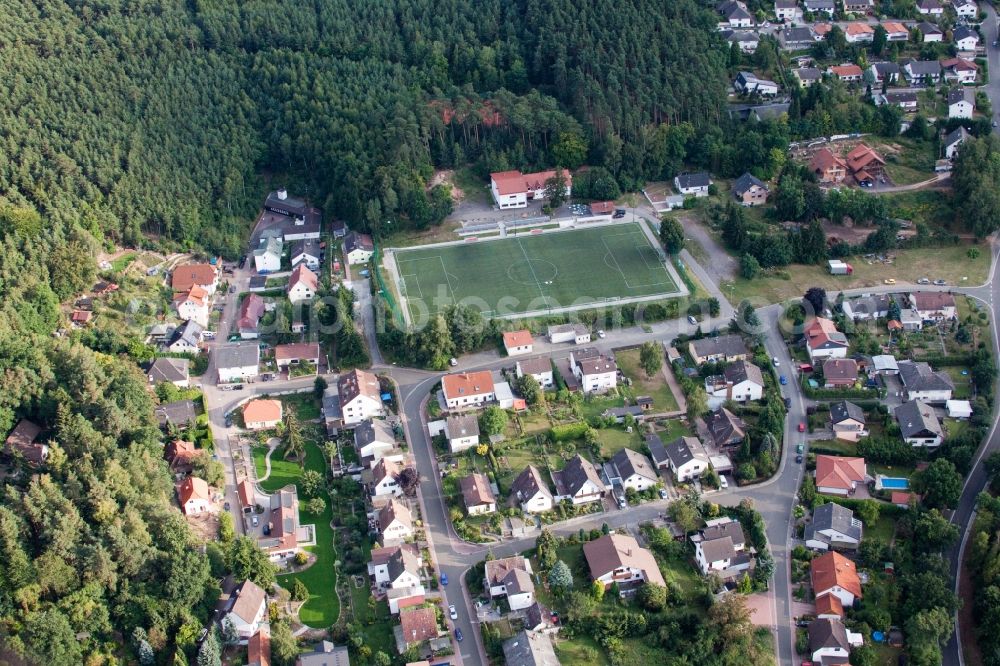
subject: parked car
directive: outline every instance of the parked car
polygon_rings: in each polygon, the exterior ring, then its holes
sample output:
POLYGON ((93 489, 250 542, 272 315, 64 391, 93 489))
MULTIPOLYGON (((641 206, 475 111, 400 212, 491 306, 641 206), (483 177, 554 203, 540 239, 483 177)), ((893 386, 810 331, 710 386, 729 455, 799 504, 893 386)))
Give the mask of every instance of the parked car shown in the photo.
POLYGON ((787 380, 786 376, 780 374, 779 379, 779 383, 782 385, 787 385, 787 380))
POLYGON ((719 476, 720 480, 720 485, 721 489, 728 489, 729 485, 727 479, 725 475, 721 475, 719 476))
POLYGON ((241 336, 238 334, 232 334, 234 335, 230 335, 227 339, 228 342, 235 342, 239 340, 240 340, 241 336))
POLYGON ((241 269, 245 267, 247 261, 247 257, 245 254, 240 260, 239 264, 239 268, 241 269))
POLYGON ((779 360, 776 356, 772 358, 772 362, 774 367, 780 367, 780 362, 779 360))
POLYGON ((801 455, 797 455, 795 460, 797 464, 801 464, 803 460, 803 456, 801 455))
POLYGON ((626 214, 626 210, 624 209, 615 209, 613 216, 612 215, 613 219, 619 219, 624 218, 626 214))
POLYGON ((231 507, 230 503, 227 501, 226 501, 223 506, 223 507, 225 511, 229 511, 231 507))
POLYGON ((946 280, 941 279, 938 279, 934 280, 934 285, 941 286, 943 286, 947 284, 946 280))
POLYGON ((449 615, 452 620, 456 620, 458 616, 457 613, 456 606, 454 605, 449 605, 449 615))
POLYGON ((799 443, 796 448, 796 452, 801 455, 804 451, 804 445, 803 443, 799 443))
POLYGON ((785 396, 784 400, 785 408, 788 409, 791 407, 791 399, 785 396))
POLYGON ((897 281, 893 278, 887 278, 882 282, 887 285, 895 285, 897 281))
POLYGON ((458 365, 458 361, 456 358, 452 357, 449 362, 449 363, 451 367, 455 367, 458 365))
POLYGON ((917 284, 924 285, 930 284, 930 279, 925 277, 924 277, 917 279, 917 284))
POLYGON ((605 331, 603 330, 598 330, 597 333, 598 337, 602 339, 606 337, 605 331))
POLYGON ((259 523, 259 519, 258 515, 254 514, 252 517, 252 523, 253 527, 257 527, 259 523))
POLYGON ((805 432, 806 428, 806 424, 804 422, 800 422, 798 425, 798 432, 805 432))
POLYGON ((459 643, 463 641, 463 636, 462 632, 460 628, 456 628, 455 631, 455 635, 456 639, 459 643))
POLYGON ((448 577, 446 573, 442 573, 440 577, 440 579, 441 585, 446 586, 448 585, 448 577))
POLYGON ((693 316, 688 315, 687 320, 688 322, 693 325, 697 325, 698 324, 697 319, 693 316))
POLYGON ((659 491, 659 497, 662 499, 666 499, 668 495, 666 490, 661 488, 659 491))

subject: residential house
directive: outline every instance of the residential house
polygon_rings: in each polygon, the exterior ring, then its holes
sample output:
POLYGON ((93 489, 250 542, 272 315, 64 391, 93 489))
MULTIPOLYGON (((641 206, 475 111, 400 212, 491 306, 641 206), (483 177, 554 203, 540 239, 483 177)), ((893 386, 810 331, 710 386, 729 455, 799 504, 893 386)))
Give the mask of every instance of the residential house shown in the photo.
POLYGON ((367 565, 368 573, 378 588, 401 588, 421 585, 420 570, 423 564, 420 552, 415 544, 402 544, 392 546, 371 548, 371 558, 367 565))
POLYGON ((413 536, 413 523, 412 514, 407 505, 392 497, 377 513, 377 522, 382 546, 398 544, 413 536))
POLYGON ((922 330, 923 320, 914 309, 905 307, 900 309, 900 316, 899 321, 889 321, 887 325, 889 331, 899 330, 908 331, 917 331, 922 330))
POLYGON ((313 527, 301 528, 299 522, 299 505, 296 486, 289 484, 269 496, 267 520, 262 536, 258 538, 258 545, 269 557, 272 562, 281 562, 295 556, 304 546, 315 545, 315 537, 313 527))
MULTIPOLYGON (((777 94, 779 89, 777 84, 772 81, 758 78, 752 72, 746 71, 741 71, 736 76, 733 86, 735 90, 745 95, 757 94, 763 96, 773 96, 777 94)), ((704 196, 697 194, 700 189, 691 193, 697 196, 704 196)), ((680 190, 680 184, 677 189, 684 194, 689 194, 680 190)), ((697 175, 704 175, 707 180, 708 174, 694 174, 697 175)), ((707 184, 704 189, 707 195, 707 184)))
POLYGON ((817 176, 818 180, 822 183, 840 183, 846 178, 847 172, 846 162, 841 158, 826 148, 821 148, 814 153, 809 165, 809 170, 817 176))
POLYGON ((179 427, 185 428, 194 423, 196 419, 197 415, 194 403, 190 400, 181 400, 159 405, 154 408, 154 413, 161 427, 165 426, 169 424, 179 427))
POLYGON ((763 394, 764 382, 760 368, 745 360, 740 360, 725 366, 722 375, 714 376, 707 378, 705 384, 706 391, 710 396, 723 398, 740 402, 760 400, 763 394))
POLYGON ((722 362, 731 363, 736 361, 745 360, 749 357, 746 346, 741 336, 737 334, 731 334, 714 337, 709 337, 693 340, 689 343, 688 350, 696 365, 701 365, 708 362, 722 362))
POLYGON ((287 289, 287 297, 292 304, 310 300, 315 296, 319 286, 318 276, 310 270, 302 263, 292 270, 287 289))
POLYGON ((342 374, 338 380, 338 396, 342 418, 345 426, 351 426, 368 419, 385 416, 385 410, 381 398, 381 392, 378 377, 372 373, 358 369, 342 374))
POLYGON ((535 602, 534 595, 534 584, 531 576, 533 572, 530 561, 521 556, 510 557, 486 561, 485 566, 484 588, 491 598, 502 596, 506 597, 511 610, 522 610, 530 606, 535 602))
POLYGON ((949 118, 972 118, 975 107, 975 92, 967 88, 957 88, 950 91, 947 98, 949 118))
POLYGON ((372 469, 373 477, 371 496, 375 498, 391 496, 398 497, 402 495, 402 489, 399 485, 397 479, 403 468, 403 466, 397 462, 386 458, 381 458, 372 469))
POLYGON ((798 80, 800 88, 806 88, 810 87, 815 83, 822 80, 823 74, 822 70, 815 67, 801 67, 793 70, 792 75, 798 80))
POLYGON ((324 641, 311 652, 298 654, 296 666, 350 666, 349 650, 347 646, 336 646, 332 643, 328 641, 324 641))
POLYGON ((204 325, 194 320, 187 320, 173 331, 165 343, 164 348, 171 353, 196 354, 200 352, 200 345, 202 341, 204 325))
POLYGON ((888 310, 892 300, 888 294, 876 294, 876 295, 847 299, 842 302, 842 309, 845 316, 849 319, 856 321, 864 321, 874 319, 885 318, 888 314, 888 310))
POLYGON ((518 378, 528 375, 534 378, 542 389, 553 387, 554 383, 554 375, 551 360, 547 357, 537 357, 532 359, 519 360, 516 364, 516 374, 518 378))
POLYGON ((940 80, 942 75, 942 71, 940 62, 935 60, 909 60, 904 62, 903 67, 903 71, 911 87, 918 87, 928 85, 936 85, 940 80))
POLYGON ((895 408, 893 414, 900 428, 901 435, 905 442, 913 446, 936 447, 944 441, 944 433, 941 424, 934 411, 930 406, 919 400, 910 400, 895 408))
POLYGON ((317 210, 312 209, 305 200, 297 197, 289 197, 286 188, 280 188, 275 191, 268 194, 263 205, 264 209, 273 213, 298 220, 304 220, 317 210))
POLYGON ((752 31, 736 30, 723 30, 720 34, 727 42, 737 44, 741 52, 745 54, 753 54, 759 45, 760 38, 758 34, 752 31))
POLYGON ((801 9, 799 8, 797 0, 774 0, 774 11, 778 21, 795 21, 800 19, 802 15, 801 9))
MULTIPOLYGON (((809 47, 821 38, 816 34, 812 28, 804 26, 783 29, 780 33, 780 43, 787 49, 796 49, 809 47)), ((812 79, 814 81, 819 79, 812 79)))
POLYGON ((746 547, 746 539, 739 522, 729 518, 722 518, 709 521, 704 529, 692 539, 695 544, 695 559, 703 575, 714 573, 728 579, 736 577, 739 573, 750 569, 751 559, 746 547))
POLYGON ((582 390, 586 393, 599 392, 616 387, 618 370, 617 363, 613 357, 606 357, 594 348, 586 348, 582 350, 571 352, 570 356, 573 373, 580 383, 582 390))
POLYGON ((830 358, 823 362, 824 388, 849 388, 854 386, 858 381, 859 374, 857 362, 853 359, 841 358, 830 358))
POLYGON ((611 462, 615 468, 624 488, 640 492, 658 484, 660 480, 655 470, 646 456, 626 447, 616 452, 612 457, 611 462))
POLYGON ((851 22, 846 25, 843 30, 848 43, 872 43, 874 36, 874 29, 869 24, 860 22, 851 22))
POLYGON ((293 268, 298 265, 304 263, 310 270, 317 271, 320 269, 320 259, 322 252, 319 240, 309 239, 296 241, 292 244, 290 253, 291 259, 291 264, 293 268))
POLYGON ((906 91, 891 91, 884 94, 880 94, 874 95, 873 100, 876 105, 888 104, 897 106, 904 111, 909 112, 916 111, 920 105, 916 91, 906 91))
POLYGON ((309 363, 318 369, 320 358, 320 347, 319 343, 313 342, 305 342, 301 343, 293 343, 277 345, 275 348, 275 360, 276 364, 279 369, 302 364, 309 363))
POLYGON ((842 620, 845 614, 843 606, 837 596, 831 594, 827 594, 817 598, 814 602, 816 619, 837 620, 842 620))
POLYGON ((918 313, 922 319, 930 321, 938 321, 955 319, 957 312, 954 296, 946 292, 914 292, 909 295, 910 304, 918 313))
POLYGON ((635 592, 644 582, 665 587, 666 583, 651 552, 641 547, 633 536, 615 533, 611 533, 583 544, 583 552, 593 581, 599 581, 607 588, 617 585, 622 596, 635 592))
POLYGON ((237 329, 241 338, 246 340, 259 338, 259 322, 265 311, 265 304, 263 298, 257 294, 251 293, 243 299, 240 305, 239 316, 237 322, 237 329))
POLYGON ((886 32, 887 41, 893 42, 898 41, 904 42, 909 40, 910 36, 910 32, 903 23, 895 21, 885 21, 880 24, 886 32))
POLYGON ((942 69, 942 77, 946 82, 962 84, 973 84, 977 81, 978 68, 977 64, 964 58, 957 57, 945 59, 940 61, 940 65, 942 69))
POLYGON ((866 419, 864 411, 857 405, 845 400, 830 404, 830 419, 833 432, 836 439, 848 441, 855 441, 869 434, 866 428, 866 419))
POLYGON ((846 160, 849 168, 857 182, 873 183, 875 179, 883 177, 885 168, 885 160, 876 152, 864 143, 861 143, 848 153, 846 160))
POLYGON ((363 460, 370 458, 376 463, 383 458, 382 453, 392 451, 396 445, 395 436, 392 428, 386 421, 379 419, 366 419, 357 425, 353 432, 355 444, 359 457, 363 460))
POLYGON ((674 177, 674 186, 678 193, 685 196, 706 197, 709 193, 709 188, 712 183, 710 176, 707 172, 700 172, 696 173, 685 173, 674 177))
POLYGON ((839 550, 855 550, 859 547, 863 534, 862 522, 856 518, 851 510, 834 502, 829 502, 814 508, 812 520, 805 528, 804 539, 807 548, 826 551, 832 548, 839 550))
POLYGON ((189 264, 176 267, 171 274, 171 289, 175 292, 185 292, 196 286, 201 288, 210 296, 214 294, 217 288, 219 279, 218 270, 214 265, 207 263, 189 264))
POLYGON ((369 235, 354 231, 350 231, 345 237, 343 243, 343 249, 348 265, 358 265, 367 264, 372 258, 374 254, 374 245, 372 237, 369 235))
POLYGON ((533 353, 533 340, 530 331, 523 329, 521 330, 504 332, 502 336, 504 346, 508 356, 513 356, 533 353))
POLYGON ((960 419, 967 419, 971 417, 972 413, 972 407, 969 400, 948 400, 946 403, 946 410, 949 418, 960 419))
POLYGON ((195 447, 192 442, 174 439, 164 447, 164 459, 168 464, 172 472, 177 473, 190 473, 194 462, 200 453, 195 447))
POLYGON ((938 0, 917 0, 917 10, 920 14, 937 18, 943 16, 944 12, 943 6, 941 4, 938 0))
MULTIPOLYGON (((491 183, 490 188, 495 202, 500 209, 519 208, 527 207, 529 201, 546 199, 548 182, 557 176, 557 170, 550 170, 525 174, 513 169, 512 171, 496 172, 490 174, 491 183)), ((567 172, 561 173, 566 189, 566 199, 571 195, 572 187, 572 176, 567 172)))
POLYGON ((48 457, 49 449, 47 445, 37 441, 42 430, 40 426, 26 419, 21 419, 7 437, 5 441, 5 450, 7 454, 21 459, 31 466, 37 466, 43 463, 48 457))
POLYGON ((734 0, 726 0, 716 5, 717 12, 721 15, 723 20, 719 25, 733 29, 744 28, 750 28, 754 26, 754 20, 752 16, 748 11, 744 3, 734 0))
POLYGON ((844 607, 851 607, 856 599, 862 598, 861 582, 854 562, 837 552, 829 551, 812 560, 810 566, 810 573, 813 591, 816 598, 829 594, 836 596, 844 607))
POLYGON ((509 503, 513 506, 518 506, 526 513, 541 513, 552 509, 554 502, 553 495, 536 467, 529 464, 516 478, 511 485, 509 503))
POLYGON ((928 363, 905 360, 898 363, 900 380, 903 386, 907 400, 919 400, 929 403, 940 404, 952 399, 953 385, 949 376, 943 372, 934 372, 928 363))
POLYGON ((670 470, 670 460, 665 445, 657 433, 650 433, 645 436, 645 443, 654 466, 658 470, 663 469, 670 470))
POLYGON ((842 0, 843 2, 845 12, 852 13, 869 13, 873 11, 875 6, 875 0, 842 0))
POLYGON ((885 82, 892 84, 896 83, 900 79, 901 70, 898 64, 894 62, 877 62, 870 65, 868 70, 872 75, 876 83, 881 84, 885 82))
POLYGON ((227 622, 231 623, 237 634, 242 639, 247 639, 255 633, 265 621, 267 612, 266 595, 264 590, 250 580, 245 580, 231 595, 226 605, 224 614, 220 623, 224 626, 227 622))
POLYGON ((113 282, 102 281, 96 283, 92 288, 94 295, 98 297, 105 296, 118 291, 119 289, 119 285, 113 282))
POLYGON ((480 436, 478 420, 475 414, 452 415, 447 417, 444 430, 450 449, 453 453, 458 453, 478 445, 480 436))
POLYGON ((710 412, 704 418, 707 433, 714 444, 717 448, 731 447, 741 443, 745 437, 746 429, 745 423, 737 416, 723 406, 717 410, 710 412))
POLYGON ((709 457, 700 440, 696 437, 682 436, 664 446, 665 450, 667 465, 674 475, 675 480, 679 483, 698 478, 709 469, 709 457))
POLYGON ((973 29, 967 26, 962 25, 954 28, 952 35, 955 44, 958 51, 976 51, 979 41, 979 34, 973 29))
POLYGON ((803 4, 805 11, 813 14, 822 13, 826 14, 828 18, 832 18, 836 10, 836 8, 834 0, 803 0, 803 4))
POLYGON ((810 358, 814 363, 820 359, 831 358, 845 358, 849 346, 846 336, 837 330, 833 321, 822 317, 816 317, 805 327, 803 333, 810 358))
POLYGON ((87 324, 92 320, 94 313, 90 310, 77 309, 72 312, 70 319, 71 323, 75 326, 81 326, 87 324))
POLYGON ((245 426, 249 430, 262 430, 276 427, 281 422, 283 415, 283 410, 281 401, 270 399, 256 399, 245 403, 242 410, 245 426))
POLYGON ((551 343, 556 344, 571 342, 575 344, 586 344, 591 342, 591 332, 589 328, 583 324, 579 323, 572 323, 560 325, 549 326, 547 330, 547 335, 551 343))
POLYGON ((854 493, 859 485, 864 486, 869 479, 864 458, 823 455, 816 455, 815 483, 818 493, 845 496, 854 493))
POLYGON ((259 247, 253 251, 254 265, 258 274, 265 274, 281 271, 281 260, 283 252, 283 244, 280 237, 272 236, 265 238, 261 238, 259 247))
POLYGON ((483 473, 474 473, 462 478, 459 483, 467 513, 471 516, 492 513, 496 512, 496 497, 492 489, 488 478, 483 473))
POLYGON ((735 198, 744 206, 750 206, 763 205, 767 200, 769 190, 765 183, 748 172, 746 172, 733 183, 732 191, 735 198))
POLYGON ((942 42, 944 38, 944 34, 943 30, 933 23, 926 22, 922 22, 917 25, 917 30, 923 43, 933 43, 942 42))
POLYGON ((827 618, 818 618, 808 624, 809 653, 814 663, 819 664, 848 664, 851 645, 848 640, 847 631, 840 619, 833 619, 827 618))
POLYGON ((479 371, 477 372, 462 372, 445 375, 442 379, 442 389, 446 405, 450 409, 456 409, 464 407, 477 407, 496 399, 494 383, 492 375, 489 371, 479 371))
POLYGON ((189 360, 184 358, 176 358, 163 357, 155 359, 147 371, 147 377, 150 384, 154 385, 162 383, 169 383, 180 388, 188 388, 190 384, 189 377, 189 360))
POLYGON ((192 320, 203 326, 207 326, 209 314, 209 297, 207 292, 199 286, 195 285, 185 292, 176 292, 173 297, 172 303, 179 318, 183 320, 192 320))
POLYGON ((259 373, 260 347, 255 343, 237 343, 220 345, 213 350, 219 383, 223 383, 255 378, 259 373))
POLYGON ((858 82, 862 80, 863 75, 863 71, 860 66, 853 64, 842 64, 840 65, 834 65, 827 68, 827 74, 834 76, 840 80, 846 82, 858 82))
POLYGON ((976 0, 952 0, 952 6, 956 14, 960 19, 973 20, 978 18, 979 10, 976 0))
POLYGON ((439 633, 435 608, 431 607, 411 608, 401 610, 399 616, 400 626, 399 624, 400 635, 404 648, 401 653, 406 649, 437 637, 439 633))
POLYGON ((522 630, 503 643, 503 653, 506 664, 521 666, 559 666, 560 662, 554 651, 551 640, 547 634, 540 632, 528 630, 522 630))
POLYGON ((601 500, 605 493, 605 485, 593 464, 578 453, 567 462, 562 471, 552 473, 556 488, 555 501, 569 500, 572 504, 577 505, 601 500))
POLYGON ((177 495, 182 512, 187 516, 202 514, 213 510, 212 495, 207 482, 197 477, 188 476, 177 487, 177 495))

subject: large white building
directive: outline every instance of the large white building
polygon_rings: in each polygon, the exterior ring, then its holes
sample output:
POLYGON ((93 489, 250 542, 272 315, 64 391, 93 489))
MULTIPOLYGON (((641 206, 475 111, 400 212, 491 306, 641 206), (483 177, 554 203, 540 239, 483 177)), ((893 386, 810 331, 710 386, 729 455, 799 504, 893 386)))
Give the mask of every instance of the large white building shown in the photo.
MULTIPOLYGON (((544 199, 546 194, 547 181, 556 175, 556 170, 551 170, 526 174, 513 170, 512 171, 496 172, 490 174, 491 181, 490 188, 494 199, 499 209, 520 208, 527 207, 529 201, 544 199)), ((572 176, 564 171, 563 175, 566 188, 566 198, 571 195, 572 176)))
POLYGON ((338 380, 338 397, 344 426, 352 426, 368 419, 384 416, 385 412, 381 397, 378 378, 373 374, 363 370, 356 369, 340 376, 338 380))
POLYGON ((573 373, 579 381, 582 389, 585 393, 600 392, 616 387, 618 367, 614 358, 604 356, 595 348, 588 348, 572 352, 570 358, 573 373))
POLYGON ((457 409, 467 407, 476 407, 495 400, 496 396, 492 374, 488 371, 478 371, 449 374, 442 378, 442 389, 448 409, 457 409))
POLYGON ((237 343, 224 345, 214 348, 215 362, 219 383, 238 381, 255 378, 259 373, 260 350, 256 343, 237 343))

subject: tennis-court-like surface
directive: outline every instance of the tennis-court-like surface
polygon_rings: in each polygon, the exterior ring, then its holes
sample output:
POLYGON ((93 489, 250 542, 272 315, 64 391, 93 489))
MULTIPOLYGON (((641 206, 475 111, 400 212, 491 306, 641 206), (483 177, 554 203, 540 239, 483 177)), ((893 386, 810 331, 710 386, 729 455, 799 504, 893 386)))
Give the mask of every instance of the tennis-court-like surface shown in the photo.
POLYGON ((464 303, 483 309, 487 315, 498 316, 566 307, 586 307, 618 300, 674 294, 679 291, 657 250, 636 223, 577 230, 536 234, 524 233, 504 239, 445 246, 396 250, 395 257, 403 299, 414 322, 427 314, 432 315, 455 303, 464 303))

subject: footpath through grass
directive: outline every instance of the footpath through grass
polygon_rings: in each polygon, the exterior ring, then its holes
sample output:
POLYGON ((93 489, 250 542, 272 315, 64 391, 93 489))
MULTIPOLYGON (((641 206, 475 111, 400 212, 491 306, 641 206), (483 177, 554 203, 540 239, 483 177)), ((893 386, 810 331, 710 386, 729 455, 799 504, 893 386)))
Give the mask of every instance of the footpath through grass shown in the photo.
MULTIPOLYGON (((260 484, 265 491, 273 492, 291 483, 298 486, 300 505, 300 525, 314 524, 316 532, 316 545, 305 549, 317 557, 314 564, 300 573, 278 576, 278 583, 287 589, 291 588, 293 578, 299 577, 309 590, 309 599, 301 609, 299 615, 301 621, 313 628, 325 628, 335 623, 340 616, 340 602, 335 591, 337 579, 334 564, 336 557, 334 546, 334 533, 331 526, 332 508, 328 498, 324 511, 319 514, 309 513, 306 508, 307 501, 298 482, 303 471, 311 469, 325 475, 325 461, 317 441, 307 435, 305 444, 306 458, 303 468, 297 462, 283 459, 283 448, 276 449, 271 458, 272 467, 270 477, 260 484)), ((254 451, 255 466, 260 477, 264 472, 264 456, 267 448, 257 447, 254 451)), ((304 427, 304 435, 309 432, 304 427)))

